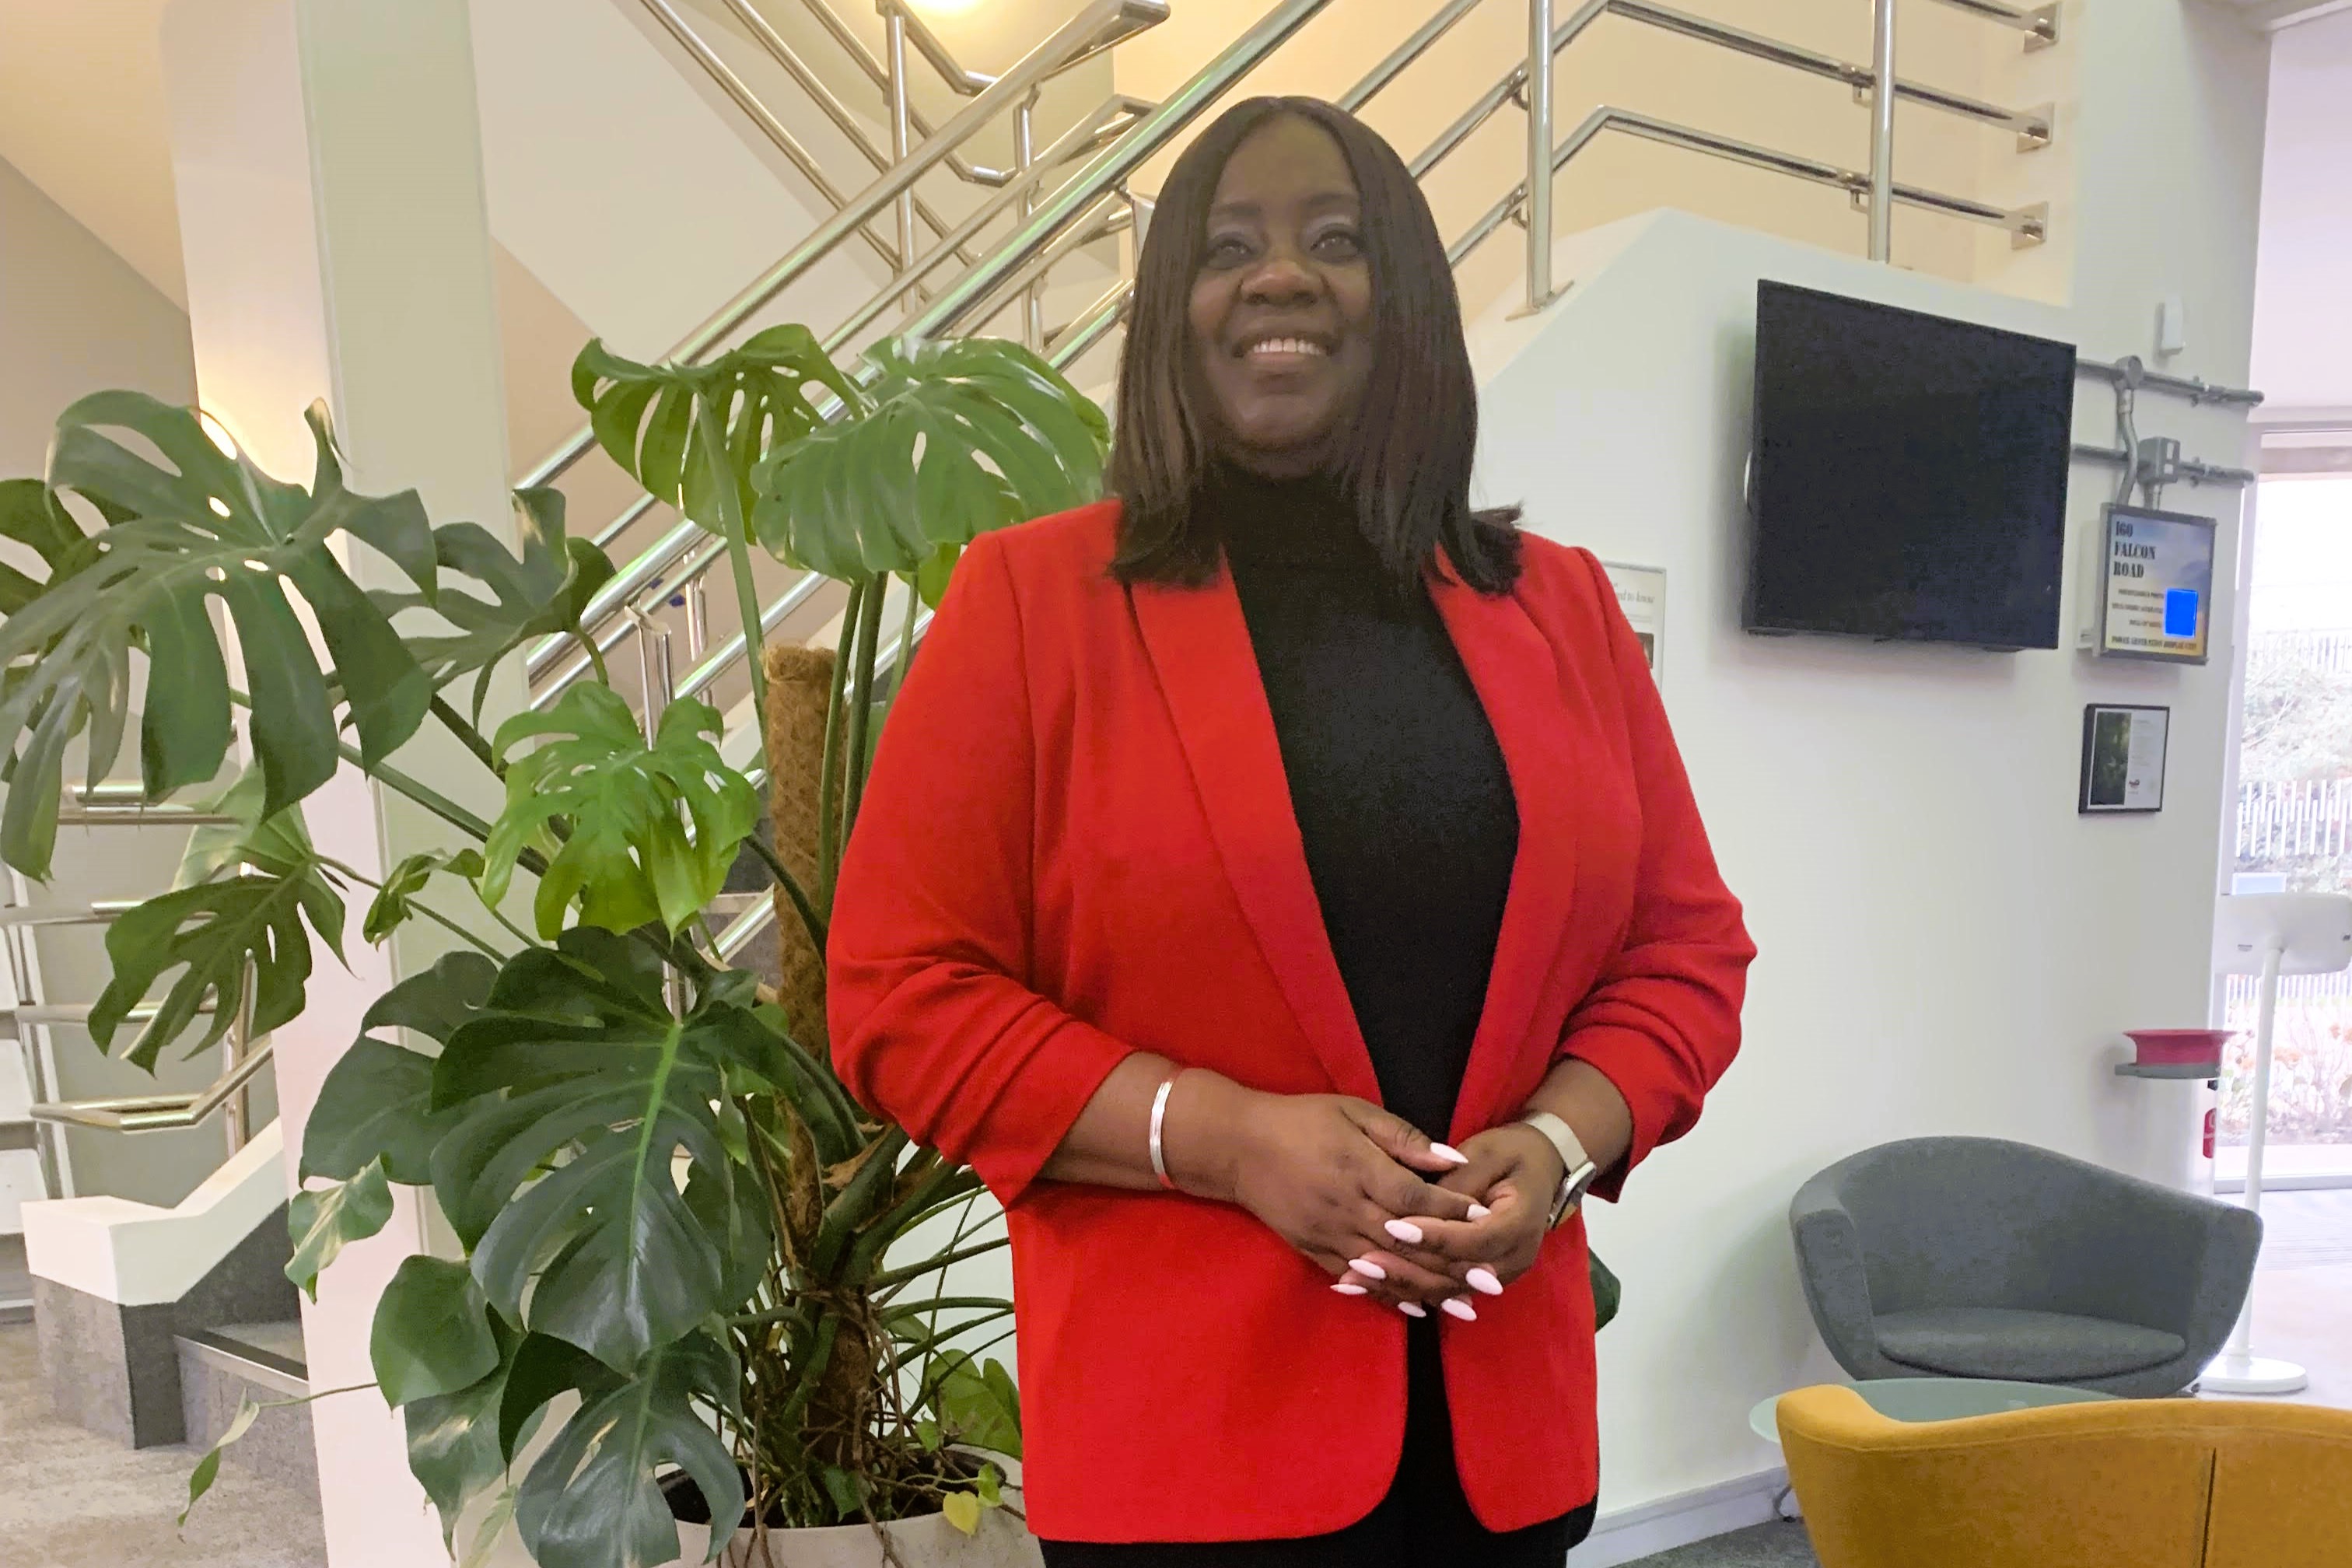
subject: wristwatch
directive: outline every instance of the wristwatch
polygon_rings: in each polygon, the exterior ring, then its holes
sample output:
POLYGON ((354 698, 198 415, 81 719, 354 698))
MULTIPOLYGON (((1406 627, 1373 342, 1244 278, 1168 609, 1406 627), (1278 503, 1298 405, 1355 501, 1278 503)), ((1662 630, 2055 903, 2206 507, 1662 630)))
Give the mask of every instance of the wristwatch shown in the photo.
POLYGON ((1577 1206, 1600 1173, 1571 1128, 1559 1116, 1539 1110, 1522 1116, 1518 1121, 1543 1135, 1559 1153, 1565 1173, 1554 1199, 1548 1224, 1556 1229, 1577 1206))

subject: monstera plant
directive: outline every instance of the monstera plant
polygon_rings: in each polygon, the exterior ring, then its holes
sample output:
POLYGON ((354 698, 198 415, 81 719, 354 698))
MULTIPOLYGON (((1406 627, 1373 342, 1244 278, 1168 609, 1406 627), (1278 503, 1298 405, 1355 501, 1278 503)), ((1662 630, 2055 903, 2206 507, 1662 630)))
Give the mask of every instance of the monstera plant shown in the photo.
POLYGON ((963 546, 978 532, 1094 497, 1108 435, 1100 411, 1018 345, 985 341, 887 345, 845 374, 801 327, 777 327, 701 365, 639 365, 589 344, 573 375, 602 446, 647 489, 723 541, 763 696, 753 549, 849 585, 848 627, 830 675, 814 845, 766 842, 754 784, 721 758, 719 712, 693 699, 670 703, 649 732, 608 681, 581 619, 613 563, 566 531, 559 494, 517 496, 520 554, 472 522, 431 523, 415 496, 353 494, 320 413, 308 487, 264 472, 195 413, 122 392, 86 398, 61 416, 46 478, 0 485, 0 533, 19 545, 0 580, 0 731, 7 746, 0 857, 35 879, 48 877, 68 753, 92 782, 111 776, 135 721, 144 796, 205 789, 235 826, 201 830, 173 888, 121 916, 107 933, 113 978, 89 1020, 97 1044, 144 1065, 215 1044, 244 1005, 261 1032, 301 1015, 315 946, 346 952, 352 900, 367 942, 423 919, 447 937, 445 954, 383 994, 329 1075, 304 1131, 289 1275, 309 1287, 341 1247, 386 1225, 394 1185, 429 1190, 456 1245, 403 1262, 375 1312, 375 1386, 404 1417, 411 1466, 449 1531, 479 1499, 545 1568, 635 1568, 677 1556, 673 1495, 691 1488, 709 1518, 781 1529, 945 1513, 967 1530, 1000 1498, 991 1454, 1018 1455, 1018 1400, 987 1348, 1007 1333, 1008 1304, 943 1289, 946 1268, 1006 1244, 985 1231, 977 1177, 854 1104, 829 1066, 821 1016, 796 1016, 716 950, 703 914, 742 857, 762 864, 814 952, 887 689, 963 546), (445 823, 448 842, 373 879, 320 851, 298 808, 346 765, 445 823), (551 703, 485 726, 493 667, 550 634, 580 638, 593 668, 551 703), (428 726, 447 732, 485 788, 434 788, 394 760, 428 726), (363 588, 348 563, 363 551, 389 562, 398 585, 363 588), (911 589, 896 641, 881 626, 890 581, 911 589), (504 801, 488 818, 452 795, 504 801))

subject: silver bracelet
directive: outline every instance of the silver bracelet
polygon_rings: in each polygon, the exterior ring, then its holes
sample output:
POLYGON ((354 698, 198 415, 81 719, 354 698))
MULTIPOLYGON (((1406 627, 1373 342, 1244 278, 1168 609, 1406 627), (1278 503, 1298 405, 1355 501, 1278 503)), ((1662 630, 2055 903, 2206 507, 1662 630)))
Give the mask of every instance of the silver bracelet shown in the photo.
POLYGON ((1171 1191, 1178 1190, 1166 1167, 1163 1145, 1163 1131, 1166 1108, 1174 1086, 1181 1070, 1164 1080, 1157 1089, 1150 1111, 1149 1130, 1149 1153, 1153 1173, 1163 1188, 1171 1191))

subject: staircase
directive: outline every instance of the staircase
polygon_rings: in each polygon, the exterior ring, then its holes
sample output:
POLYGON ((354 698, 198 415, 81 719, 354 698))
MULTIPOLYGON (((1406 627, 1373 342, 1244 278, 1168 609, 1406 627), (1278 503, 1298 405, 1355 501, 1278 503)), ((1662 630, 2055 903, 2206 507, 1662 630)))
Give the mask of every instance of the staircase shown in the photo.
MULTIPOLYGON (((854 145, 873 176, 856 188, 824 184, 833 213, 673 349, 694 361, 777 318, 807 321, 845 363, 881 336, 987 333, 1022 338, 1106 401, 1139 234, 1150 218, 1145 188, 1189 132, 1239 98, 1264 91, 1314 91, 1386 128, 1391 119, 1433 127, 1418 144, 1391 130, 1440 212, 1469 314, 1506 289, 1522 289, 1532 310, 1573 286, 1553 276, 1554 183, 1628 143, 1671 150, 1685 171, 1727 174, 1769 201, 1804 185, 1869 213, 1909 209, 2026 247, 2048 237, 2047 201, 2004 206, 1974 191, 1895 179, 1892 115, 1879 130, 1849 107, 1843 121, 1861 157, 1846 163, 1604 99, 1589 110, 1552 90, 1588 57, 1640 44, 1677 50, 1674 61, 1762 72, 1818 120, 1823 82, 1868 107, 1879 75, 1873 68, 1706 14, 1636 0, 1457 0, 1408 8, 1354 0, 1281 0, 1268 7, 1192 0, 1231 27, 1187 74, 1171 73, 1156 31, 1185 20, 1188 0, 1094 0, 993 78, 964 68, 903 0, 881 0, 874 47, 824 0, 618 0, 643 8, 758 137, 822 184, 811 120, 854 145), (824 315, 808 280, 843 256, 886 262, 888 278, 845 315, 824 315), (1331 79, 1332 61, 1370 60, 1347 79, 1331 79), (1167 89, 1146 99, 1120 89, 1146 79, 1167 89), (948 100, 934 121, 922 118, 926 91, 948 100), (1508 229, 1521 252, 1515 267, 1497 237, 1508 229)), ((729 714, 733 755, 752 752, 740 621, 705 587, 722 548, 696 526, 642 499, 613 514, 575 510, 575 525, 611 550, 622 569, 591 605, 587 631, 640 708, 698 695, 729 714)), ((2031 157, 2054 137, 2050 108, 2016 108, 1897 73, 1893 95, 1924 147, 1959 140, 1936 168, 2031 157)), ((1917 0, 1905 15, 1991 48, 2038 53, 2057 40, 2055 7, 2029 11, 1982 0, 1917 0)), ((828 644, 838 632, 839 589, 763 561, 764 637, 828 644)), ((565 639, 551 637, 526 656, 532 708, 543 708, 587 672, 588 659, 565 639)), ((521 482, 572 487, 603 461, 584 426, 536 464, 521 482)), ((746 897, 720 925, 721 952, 744 953, 773 918, 766 900, 746 897)), ((1716 5, 1712 12, 1771 10, 1812 28, 1832 9, 1869 35, 1871 3, 1838 7, 1716 5)), ((1979 186, 2016 184, 2004 171, 1979 186)))
MULTIPOLYGON (((1689 204, 1739 222, 1752 205, 1827 204, 1829 232, 1861 239, 1848 208, 1868 218, 1873 257, 1887 260, 1892 213, 1927 214, 1933 257, 1966 258, 1984 234, 2004 250, 2050 237, 2049 198, 2003 202, 1990 193, 2035 187, 2033 158, 2055 135, 2050 109, 2014 107, 1748 28, 1749 13, 1869 41, 1872 0, 1690 0, 1687 11, 1643 0, 1091 0, 992 75, 969 68, 904 0, 852 21, 836 0, 609 0, 613 10, 510 0, 477 26, 486 79, 530 47, 540 11, 586 29, 636 26, 753 154, 805 199, 788 245, 673 345, 675 358, 700 359, 780 319, 808 321, 845 363, 883 336, 989 333, 1023 339, 1088 389, 1108 389, 1152 187, 1184 137, 1239 98, 1271 89, 1328 96, 1391 135, 1432 193, 1471 316, 1513 293, 1538 311, 1577 286, 1572 268, 1555 268, 1555 230, 1591 228, 1608 209, 1578 179, 1623 155, 1672 174, 1689 204), (1710 121, 1705 85, 1735 71, 1745 115, 1710 121), (1667 62, 1576 89, 1592 61, 1619 66, 1632 48, 1667 62), (1963 180, 1899 179, 1894 152, 1898 104, 1906 163, 1963 180), (1774 123, 1786 91, 1788 138, 1765 140, 1774 123), (1583 192, 1584 206, 1556 205, 1557 190, 1583 192), (1868 113, 1890 76, 1889 113, 1868 113), (1178 65, 1177 33, 1200 46, 1178 65)), ((641 712, 698 696, 728 714, 730 761, 756 761, 743 628, 730 595, 708 591, 723 548, 663 506, 635 500, 583 426, 519 479, 567 490, 572 525, 622 564, 591 605, 584 629, 641 712)), ((111 1300, 36 1225, 26 1287, 0 1236, 0 1321, 44 1301, 44 1338, 95 1364, 59 1315, 107 1316, 61 1291, 110 1304, 122 1410, 89 1422, 138 1441, 211 1441, 240 1405, 308 1392, 293 1302, 237 1296, 206 1310, 149 1289, 111 1300)), ((240 1149, 248 1089, 268 1084, 268 1043, 237 1032, 216 1077, 171 1097, 69 1100, 57 1091, 49 1033, 70 1019, 39 987, 39 912, 20 886, 5 927, 28 1108, 16 1115, 0 1081, 0 1162, 37 1140, 43 1194, 62 1200, 73 1191, 63 1127, 115 1132, 223 1122, 240 1149)), ((660 344, 627 340, 683 318, 675 289, 644 310, 644 291, 559 273, 577 260, 552 245, 521 258, 625 352, 651 354, 660 344)), ((1904 21, 2029 59, 2056 39, 2055 7, 2023 11, 1995 0, 1906 0, 1904 21)), ((839 634, 840 588, 762 559, 760 631, 764 639, 830 644, 839 634)), ((749 863, 709 914, 720 952, 762 969, 772 910, 765 875, 749 863)), ((306 1411, 272 1410, 231 1458, 316 1480, 306 1411)), ((552 637, 526 652, 530 708, 544 709, 589 669, 574 642, 552 637)), ((187 1291, 279 1221, 283 1181, 265 1214, 245 1194, 246 1232, 210 1234, 216 1257, 180 1282, 187 1291)), ((197 818, 100 794, 77 805, 87 825, 187 826, 197 818)), ((511 124, 486 125, 486 143, 549 126, 557 108, 525 98, 511 124)), ((154 1215, 80 1212, 77 1224, 160 1223, 154 1215)))

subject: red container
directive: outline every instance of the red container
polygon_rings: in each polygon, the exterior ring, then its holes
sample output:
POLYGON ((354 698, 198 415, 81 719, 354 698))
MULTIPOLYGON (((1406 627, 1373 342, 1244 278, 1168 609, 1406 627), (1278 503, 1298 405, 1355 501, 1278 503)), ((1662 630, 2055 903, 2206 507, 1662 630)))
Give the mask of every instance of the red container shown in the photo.
POLYGON ((2175 1028, 2126 1031, 2137 1048, 2137 1066, 2182 1066, 2213 1064, 2217 1070, 2222 1049, 2234 1030, 2175 1028))

